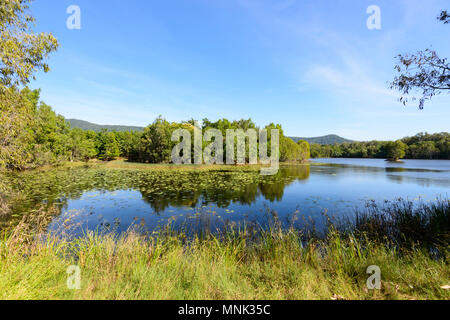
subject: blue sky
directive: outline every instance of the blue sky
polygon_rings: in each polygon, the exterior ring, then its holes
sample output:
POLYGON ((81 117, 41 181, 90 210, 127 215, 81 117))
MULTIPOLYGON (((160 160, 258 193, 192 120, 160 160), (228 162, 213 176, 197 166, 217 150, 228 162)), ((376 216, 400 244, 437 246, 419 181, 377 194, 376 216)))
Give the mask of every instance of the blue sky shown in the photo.
POLYGON ((232 0, 149 1, 144 0, 35 0, 31 10, 38 20, 36 30, 52 32, 60 40, 61 48, 50 59, 51 73, 39 75, 30 87, 42 89, 42 99, 67 118, 76 118, 102 124, 148 125, 160 114, 170 121, 208 118, 213 121, 223 117, 231 119, 251 118, 258 124, 281 123, 287 136, 316 136, 335 133, 354 140, 395 139, 425 131, 434 132, 449 131, 450 95, 442 95, 432 101, 421 111, 413 104, 405 108, 397 100, 398 94, 388 89, 387 82, 393 78, 394 56, 432 47, 442 56, 450 57, 450 26, 439 23, 436 19, 441 9, 450 9, 448 0, 369 0, 282 0, 278 1, 232 0), (70 30, 66 28, 67 6, 75 4, 81 8, 81 30, 70 30), (381 30, 369 30, 366 26, 368 5, 378 5, 381 9, 381 30))

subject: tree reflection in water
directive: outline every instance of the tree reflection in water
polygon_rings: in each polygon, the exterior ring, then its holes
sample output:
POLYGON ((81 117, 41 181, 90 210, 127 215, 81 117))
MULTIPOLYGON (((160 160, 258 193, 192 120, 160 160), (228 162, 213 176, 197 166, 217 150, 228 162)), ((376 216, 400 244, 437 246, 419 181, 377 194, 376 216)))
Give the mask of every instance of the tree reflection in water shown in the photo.
POLYGON ((257 198, 261 195, 267 200, 271 202, 282 200, 284 193, 284 189, 295 181, 307 180, 310 175, 310 165, 293 165, 291 166, 283 166, 280 170, 277 175, 271 177, 258 183, 250 183, 241 187, 240 189, 219 188, 213 181, 205 185, 201 185, 194 191, 160 194, 148 193, 141 191, 142 197, 153 209, 157 213, 163 212, 170 207, 191 207, 206 206, 210 204, 214 204, 219 208, 226 208, 230 206, 232 202, 249 205, 255 202, 257 198))

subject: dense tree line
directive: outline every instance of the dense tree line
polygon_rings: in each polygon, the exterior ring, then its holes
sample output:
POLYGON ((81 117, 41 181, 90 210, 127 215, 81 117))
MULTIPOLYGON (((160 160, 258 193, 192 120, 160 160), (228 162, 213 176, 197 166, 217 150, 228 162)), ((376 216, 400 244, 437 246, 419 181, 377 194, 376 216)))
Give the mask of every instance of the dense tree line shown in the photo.
MULTIPOLYGON (((186 129, 190 131, 192 138, 195 124, 193 120, 180 123, 170 122, 160 117, 142 131, 128 131, 120 132, 103 130, 99 132, 70 128, 70 124, 61 116, 56 114, 51 107, 39 100, 40 91, 26 88, 19 91, 15 90, 6 90, 4 94, 0 95, 2 110, 0 121, 0 167, 18 170, 46 165, 52 165, 67 161, 87 161, 91 159, 97 159, 107 161, 123 157, 132 161, 148 163, 171 163, 172 148, 179 142, 172 142, 172 133, 178 129, 186 129)), ((269 124, 266 129, 280 129, 280 161, 302 162, 310 158, 309 144, 304 141, 295 142, 284 135, 280 125, 269 124)), ((224 118, 215 122, 204 119, 202 126, 203 132, 209 129, 218 129, 222 134, 224 147, 226 151, 226 130, 231 129, 241 129, 245 132, 249 129, 260 129, 250 120, 230 121, 224 118)), ((210 143, 203 141, 203 149, 210 143)))
MULTIPOLYGON (((170 122, 160 117, 151 124, 145 128, 143 132, 116 132, 121 146, 122 155, 133 161, 155 163, 170 163, 172 150, 178 142, 173 142, 171 138, 174 131, 178 129, 186 129, 191 133, 192 143, 192 156, 194 153, 194 126, 198 124, 193 120, 180 123, 170 122)), ((279 159, 283 162, 302 162, 310 159, 310 149, 309 144, 305 141, 300 141, 296 143, 291 139, 285 136, 281 125, 272 123, 264 127, 269 133, 269 145, 271 140, 270 135, 270 130, 274 129, 278 129, 280 134, 280 150, 279 159)), ((250 119, 244 119, 232 121, 224 118, 212 123, 209 119, 203 119, 200 129, 204 133, 208 130, 215 129, 221 132, 223 138, 224 158, 227 150, 227 130, 241 130, 245 132, 250 129, 254 129, 258 132, 261 129, 250 119)), ((248 138, 246 138, 246 161, 249 162, 249 153, 248 138)), ((211 142, 203 141, 202 148, 205 149, 211 142)), ((234 149, 238 145, 234 143, 234 149)))
MULTIPOLYGON (((0 167, 18 170, 46 165, 52 165, 67 161, 86 161, 93 159, 108 161, 123 157, 135 162, 152 163, 170 163, 172 150, 177 143, 172 141, 172 133, 180 128, 189 130, 193 140, 195 120, 178 123, 168 121, 160 117, 142 131, 128 131, 120 132, 103 130, 99 132, 72 128, 62 116, 58 115, 46 104, 39 99, 40 91, 26 88, 21 90, 5 89, 0 96, 0 104, 2 111, 0 115, 0 167)), ((270 124, 264 129, 280 129, 280 162, 303 162, 311 156, 315 158, 326 157, 413 159, 449 159, 450 133, 427 134, 423 133, 394 142, 373 141, 369 142, 357 142, 329 145, 309 144, 305 141, 295 142, 284 135, 281 125, 270 124)), ((238 130, 259 129, 251 119, 234 121, 223 119, 213 122, 207 119, 203 119, 201 128, 204 132, 209 129, 216 129, 223 134, 224 155, 227 147, 226 134, 228 129, 238 130)), ((203 141, 203 149, 210 143, 203 141)))
MULTIPOLYGON (((67 161, 86 161, 93 159, 108 161, 123 157, 135 162, 152 163, 170 163, 172 150, 177 143, 171 140, 174 131, 181 128, 189 130, 193 140, 195 120, 178 123, 170 122, 160 116, 142 131, 128 131, 120 132, 103 130, 99 132, 72 128, 62 116, 58 115, 46 104, 39 99, 40 91, 26 88, 19 90, 4 90, 0 97, 0 105, 2 109, 0 116, 0 167, 17 170, 61 163, 67 161)), ((369 142, 357 142, 329 145, 309 144, 305 141, 295 142, 284 135, 281 125, 270 124, 263 129, 280 129, 280 162, 302 162, 310 158, 327 157, 413 159, 449 159, 450 133, 427 134, 423 133, 394 142, 373 141, 369 142)), ((209 129, 216 129, 223 134, 224 156, 227 148, 226 133, 228 129, 238 130, 259 129, 251 119, 234 121, 223 119, 213 122, 207 119, 203 119, 201 128, 204 132, 209 129)), ((210 144, 203 140, 203 148, 210 144)))
MULTIPOLYGON (((56 51, 59 45, 57 40, 52 34, 46 33, 35 34, 33 30, 34 19, 29 12, 29 4, 32 0, 11 0, 0 2, 0 163, 0 168, 14 169, 18 170, 69 161, 94 159, 111 160, 124 156, 132 161, 155 163, 170 163, 172 150, 176 143, 172 141, 172 133, 177 129, 183 128, 194 131, 194 122, 172 123, 160 117, 142 131, 112 132, 103 131, 99 132, 71 129, 69 124, 62 116, 58 115, 47 105, 39 100, 40 91, 27 89, 27 85, 38 71, 50 71, 45 59, 53 52, 56 51)), ((280 161, 302 161, 309 158, 309 145, 302 141, 295 143, 282 134, 281 126, 271 124, 265 128, 279 128, 281 132, 280 137, 280 161)), ((226 138, 226 129, 242 129, 257 128, 251 120, 231 121, 224 119, 214 123, 204 118, 203 129, 214 128, 220 130, 226 138)))
MULTIPOLYGON (((124 156, 132 161, 155 163, 170 163, 171 151, 175 144, 171 138, 175 129, 183 128, 194 131, 194 121, 179 123, 170 122, 160 117, 141 132, 130 131, 126 132, 88 131, 72 128, 62 116, 58 115, 47 105, 39 100, 39 90, 31 90, 26 87, 38 71, 50 71, 45 59, 60 46, 55 37, 48 33, 35 34, 32 29, 34 19, 29 13, 29 0, 11 0, 0 2, 0 106, 0 168, 14 169, 18 170, 69 161, 94 159, 111 160, 124 156)), ((309 144, 304 141, 295 142, 284 135, 280 125, 270 124, 264 129, 280 129, 280 160, 297 162, 308 160, 311 151, 313 157, 348 157, 371 158, 404 158, 449 159, 449 133, 444 133, 432 135, 424 134, 394 142, 374 142, 347 143, 330 146, 312 145, 311 150, 309 144)), ((226 129, 258 129, 251 120, 230 121, 225 118, 215 122, 203 119, 203 129, 213 128, 222 132, 226 150, 226 129)), ((420 77, 409 78, 402 76, 396 86, 408 94, 410 87, 430 86, 420 77), (404 82, 413 79, 412 83, 404 82)), ((448 70, 447 61, 441 61, 434 54, 429 62, 440 62, 439 67, 448 70)), ((448 81, 448 75, 433 80, 445 85, 448 81)), ((443 12, 440 20, 448 22, 447 12, 443 12)), ((407 65, 417 60, 403 59, 402 63, 407 65)), ((431 75, 437 74, 432 70, 431 75)))
POLYGON ((422 159, 450 159, 450 134, 445 132, 433 134, 420 133, 412 137, 407 137, 396 142, 371 141, 369 142, 357 142, 329 145, 325 145, 311 144, 311 156, 314 158, 326 158, 330 157, 341 158, 391 158, 422 159), (394 142, 398 145, 393 145, 394 142), (398 154, 395 152, 401 152, 398 154))

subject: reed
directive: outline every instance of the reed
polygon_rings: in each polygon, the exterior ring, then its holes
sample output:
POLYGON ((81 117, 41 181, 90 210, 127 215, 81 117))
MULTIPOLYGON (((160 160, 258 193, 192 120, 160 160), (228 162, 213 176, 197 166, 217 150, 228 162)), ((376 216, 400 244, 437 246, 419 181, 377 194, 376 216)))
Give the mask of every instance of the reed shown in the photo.
POLYGON ((132 230, 120 236, 89 233, 84 237, 72 239, 43 236, 35 230, 46 225, 35 218, 31 221, 24 221, 12 231, 3 235, 0 246, 0 298, 5 299, 260 299, 450 299, 450 292, 446 287, 450 278, 449 257, 449 246, 443 246, 449 230, 441 229, 442 213, 448 215, 448 200, 421 206, 423 215, 429 215, 424 237, 439 241, 440 247, 438 256, 428 246, 420 243, 421 238, 410 237, 413 242, 396 241, 392 228, 387 228, 388 217, 398 226, 409 232, 416 223, 402 223, 417 216, 418 211, 404 211, 405 207, 391 207, 389 216, 382 214, 372 217, 360 216, 352 228, 346 228, 345 233, 336 226, 331 226, 324 238, 313 237, 306 239, 304 233, 293 229, 282 229, 276 224, 264 229, 230 227, 219 233, 212 234, 192 235, 166 227, 152 237, 145 237, 132 230), (367 267, 373 265, 381 267, 382 290, 368 290, 366 283, 368 276, 367 267), (81 290, 71 290, 67 288, 67 268, 71 265, 78 265, 81 271, 81 290), (437 229, 437 234, 430 237, 432 231, 437 229))

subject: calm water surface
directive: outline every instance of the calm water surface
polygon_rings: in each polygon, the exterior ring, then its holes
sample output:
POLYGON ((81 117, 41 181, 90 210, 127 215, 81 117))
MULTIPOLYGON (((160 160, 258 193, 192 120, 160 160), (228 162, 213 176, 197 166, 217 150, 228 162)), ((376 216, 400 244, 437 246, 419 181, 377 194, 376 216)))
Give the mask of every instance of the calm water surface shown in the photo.
POLYGON ((277 179, 268 183, 259 183, 246 186, 244 191, 234 192, 219 191, 210 192, 206 189, 195 195, 163 194, 149 197, 135 188, 112 191, 97 189, 85 191, 78 197, 67 199, 59 214, 50 225, 50 230, 59 230, 69 222, 78 234, 88 230, 114 230, 120 232, 125 231, 132 226, 141 226, 150 232, 171 221, 176 228, 187 224, 189 228, 206 227, 214 230, 225 222, 238 223, 248 219, 264 223, 270 215, 275 214, 283 221, 292 221, 292 216, 298 216, 295 225, 300 228, 313 222, 319 230, 324 224, 323 212, 335 217, 352 216, 357 208, 361 208, 369 201, 373 200, 381 203, 385 200, 405 199, 431 201, 439 197, 447 198, 450 186, 450 161, 416 160, 407 160, 402 163, 393 163, 375 159, 315 159, 310 166, 295 166, 283 167, 277 179))

